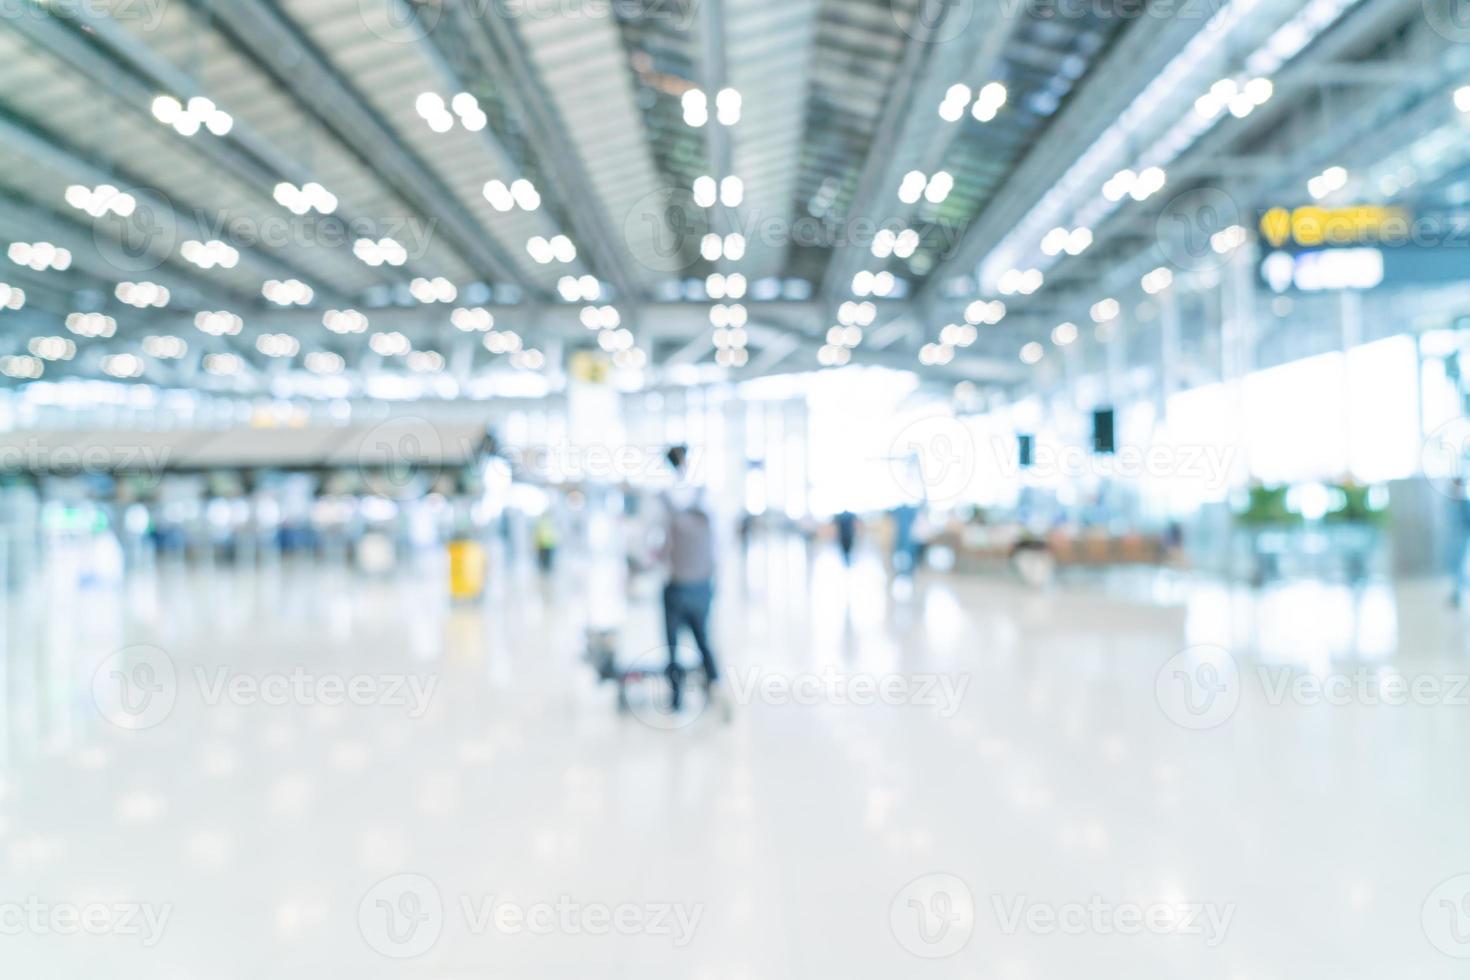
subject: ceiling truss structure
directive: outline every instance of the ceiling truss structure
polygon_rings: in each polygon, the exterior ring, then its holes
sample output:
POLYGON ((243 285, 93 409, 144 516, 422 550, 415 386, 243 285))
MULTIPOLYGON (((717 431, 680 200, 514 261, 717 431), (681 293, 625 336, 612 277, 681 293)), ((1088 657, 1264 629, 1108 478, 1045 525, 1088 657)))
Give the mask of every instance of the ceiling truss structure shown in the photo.
POLYGON ((316 350, 333 354, 344 379, 405 369, 403 357, 373 347, 373 334, 394 331, 461 384, 484 372, 558 370, 572 351, 635 345, 655 384, 669 370, 709 364, 717 353, 712 312, 739 303, 749 360, 720 373, 733 378, 816 367, 842 303, 871 302, 862 339, 843 358, 1010 389, 1029 382, 1016 348, 1159 263, 1158 216, 1171 198, 1195 188, 1228 187, 1245 206, 1330 160, 1372 155, 1362 130, 1417 120, 1465 67, 1408 0, 1275 0, 1207 5, 1212 18, 1147 13, 913 0, 693 0, 422 4, 412 0, 193 0, 167 5, 55 5, 27 0, 0 27, 0 246, 46 241, 72 253, 68 269, 38 269, 0 257, 0 281, 26 290, 24 310, 0 310, 0 357, 24 354, 36 336, 67 336, 68 313, 106 313, 117 325, 112 336, 75 337, 76 356, 45 364, 45 378, 104 377, 109 357, 131 353, 138 381, 230 392, 268 392, 316 350), (1258 114, 1214 124, 1169 158, 1167 193, 1100 211, 1096 174, 1157 151, 1161 129, 1139 108, 1186 52, 1202 51, 1200 72, 1235 75, 1243 52, 1313 10, 1315 33, 1272 72, 1276 92, 1258 114), (1044 264, 1046 288, 1009 298, 1005 323, 983 326, 975 343, 921 369, 916 354, 976 298, 997 299, 996 269, 1044 264), (545 359, 518 362, 450 323, 456 307, 481 309, 545 359), (155 117, 158 97, 205 99, 231 117, 227 132, 186 132, 155 117), (1097 213, 1081 254, 1042 256, 1036 229, 1097 213), (90 214, 67 200, 77 187, 116 186, 135 202, 131 215, 90 214), (1332 113, 1337 139, 1278 139, 1273 127, 1332 113), (166 307, 135 309, 116 297, 119 283, 145 281, 169 290, 166 307), (283 203, 281 185, 325 187, 335 206, 298 213, 283 203), (227 243, 236 260, 204 268, 182 255, 185 241, 227 243), (187 340, 189 356, 163 360, 143 352, 143 338, 168 333, 187 340), (263 294, 268 280, 305 283, 312 297, 285 309, 263 294), (216 337, 193 326, 200 311, 233 311, 244 327, 216 337), (371 327, 343 335, 323 326, 327 310, 359 311, 371 327), (529 183, 536 203, 496 204, 487 184, 529 183), (700 200, 700 178, 742 183, 733 200, 700 200), (716 119, 715 102, 726 88, 740 93, 739 120, 716 119), (284 357, 262 350, 263 337, 285 332, 298 342, 284 357), (233 354, 233 374, 202 371, 201 355, 233 354), (976 93, 1003 85, 1004 108, 982 113, 976 93), (388 238, 403 251, 397 262, 361 258, 388 238), (877 247, 877 230, 912 232, 906 247, 877 247), (709 106, 706 120, 686 117, 691 91, 709 106), (423 97, 439 98, 447 125, 423 112, 423 97), (929 184, 921 196, 900 193, 915 172, 929 184), (587 327, 583 306, 616 310, 587 327), (961 91, 964 112, 940 109, 961 91), (1204 47, 1210 31, 1232 41, 1204 47))

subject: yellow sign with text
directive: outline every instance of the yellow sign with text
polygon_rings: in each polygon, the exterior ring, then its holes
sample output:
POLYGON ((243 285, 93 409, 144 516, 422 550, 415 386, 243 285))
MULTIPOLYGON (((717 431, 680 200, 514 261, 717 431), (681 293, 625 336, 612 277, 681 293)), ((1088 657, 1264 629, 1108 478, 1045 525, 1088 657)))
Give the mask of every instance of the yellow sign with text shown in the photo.
POLYGON ((1376 205, 1332 207, 1305 206, 1289 209, 1282 207, 1271 208, 1262 215, 1259 226, 1263 237, 1272 247, 1279 248, 1292 244, 1302 247, 1339 246, 1386 243, 1406 240, 1411 227, 1411 217, 1401 208, 1376 205))

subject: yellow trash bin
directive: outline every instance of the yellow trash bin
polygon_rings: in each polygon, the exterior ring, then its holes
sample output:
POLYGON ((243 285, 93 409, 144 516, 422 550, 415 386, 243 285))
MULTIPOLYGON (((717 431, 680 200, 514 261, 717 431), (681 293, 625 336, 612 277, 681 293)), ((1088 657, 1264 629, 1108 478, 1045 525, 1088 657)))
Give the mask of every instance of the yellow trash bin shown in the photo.
POLYGON ((449 542, 450 576, 450 596, 456 600, 471 600, 481 598, 485 583, 486 561, 484 549, 479 542, 467 539, 459 539, 449 542))

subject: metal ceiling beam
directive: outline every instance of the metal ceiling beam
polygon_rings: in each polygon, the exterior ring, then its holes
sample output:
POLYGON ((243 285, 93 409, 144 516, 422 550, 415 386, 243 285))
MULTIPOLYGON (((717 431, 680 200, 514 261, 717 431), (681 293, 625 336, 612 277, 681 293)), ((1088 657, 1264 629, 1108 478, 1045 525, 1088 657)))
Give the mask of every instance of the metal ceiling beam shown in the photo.
POLYGON ((597 272, 617 287, 622 302, 638 303, 641 292, 629 270, 624 249, 620 246, 602 202, 596 196, 590 174, 516 28, 507 19, 486 11, 471 13, 469 5, 453 4, 446 10, 459 35, 466 39, 474 55, 474 64, 464 64, 446 41, 444 29, 425 32, 426 43, 437 45, 460 76, 477 68, 489 76, 496 91, 506 96, 522 120, 538 166, 549 184, 546 196, 562 204, 574 235, 595 257, 597 272))
MULTIPOLYGON (((0 192, 0 227, 15 229, 13 240, 22 240, 19 234, 35 234, 40 239, 70 250, 74 267, 111 284, 120 280, 120 270, 101 253, 96 226, 87 228, 27 201, 0 192)), ((185 269, 177 264, 180 260, 170 252, 153 249, 146 252, 147 260, 156 261, 157 265, 133 274, 164 286, 184 305, 197 309, 206 308, 200 302, 225 293, 235 304, 249 307, 259 303, 259 295, 244 293, 206 278, 191 268, 185 269)))
MULTIPOLYGON (((8 20, 8 24, 58 61, 87 78, 133 109, 147 124, 157 124, 152 115, 152 100, 158 95, 168 93, 182 100, 203 93, 199 83, 143 44, 109 17, 99 16, 85 4, 67 6, 65 15, 103 45, 100 49, 52 17, 25 16, 8 20)), ((178 137, 179 145, 204 158, 211 166, 229 174, 273 203, 274 186, 284 179, 299 186, 314 179, 308 168, 279 151, 245 122, 237 119, 227 137, 178 137)), ((384 282, 398 282, 402 274, 383 268, 373 272, 384 282)), ((340 215, 333 219, 353 224, 352 216, 340 215)), ((313 273, 310 278, 319 281, 321 276, 313 273)), ((356 261, 344 255, 343 262, 356 261)))
POLYGON ((1158 17, 1128 28, 1096 70, 1091 71, 991 199, 992 205, 984 209, 951 251, 928 275, 916 295, 925 302, 944 294, 945 284, 954 277, 971 275, 980 262, 1019 223, 1138 94, 1205 23, 1188 17, 1159 21, 1158 17))
POLYGON ((472 219, 450 191, 417 155, 285 16, 264 0, 232 0, 228 3, 207 4, 208 13, 259 63, 267 67, 293 97, 377 173, 381 179, 416 210, 433 219, 448 242, 487 281, 513 282, 531 295, 544 295, 544 291, 525 280, 508 254, 472 219))
MULTIPOLYGON (((23 125, 4 111, 0 109, 0 143, 29 157, 51 172, 63 175, 78 184, 93 186, 106 182, 123 183, 132 188, 146 186, 140 181, 124 172, 109 172, 87 159, 87 155, 77 148, 60 144, 53 138, 23 125)), ((316 280, 321 278, 249 246, 238 246, 241 260, 259 271, 262 279, 300 277, 316 280)), ((176 208, 173 201, 150 192, 150 201, 163 202, 175 227, 203 239, 208 238, 208 232, 197 219, 202 210, 191 215, 176 208)), ((351 306, 352 299, 330 287, 316 290, 325 302, 351 306)))
MULTIPOLYGON (((883 212, 880 205, 885 193, 893 193, 892 172, 905 147, 906 132, 923 110, 914 108, 918 93, 932 83, 931 59, 945 22, 957 6, 952 0, 920 0, 909 27, 900 62, 869 143, 869 149, 854 195, 844 215, 849 223, 883 212)), ((845 292, 848 284, 867 254, 861 246, 849 244, 832 250, 818 293, 828 306, 834 305, 845 292)))
MULTIPOLYGON (((1283 94, 1315 91, 1321 63, 1335 64, 1396 30, 1406 17, 1415 18, 1420 8, 1413 0, 1365 0, 1345 21, 1277 73, 1278 96, 1243 120, 1230 120, 1208 132, 1170 168, 1176 179, 1231 177, 1225 186, 1247 206, 1264 192, 1291 180, 1305 180, 1305 175, 1350 147, 1400 147, 1426 113, 1443 112, 1443 106, 1424 105, 1408 114, 1397 111, 1402 89, 1385 90, 1375 103, 1358 103, 1352 118, 1361 125, 1335 126, 1330 133, 1282 124, 1293 105, 1282 98, 1283 94), (1236 148, 1267 132, 1278 133, 1280 142, 1268 155, 1242 156, 1236 148), (1394 134, 1379 133, 1373 140, 1364 140, 1364 127, 1376 127, 1383 114, 1391 114, 1394 134), (1219 165, 1226 160, 1245 165, 1228 171, 1219 165), (1378 117, 1366 108, 1369 104, 1378 105, 1378 117)), ((1412 62, 1418 66, 1414 82, 1421 89, 1446 86, 1464 74, 1470 54, 1463 46, 1448 45, 1426 22, 1408 42, 1443 48, 1446 54, 1437 68, 1428 49, 1412 62)), ((1141 275, 1159 264, 1160 257, 1154 240, 1125 259, 1110 257, 1108 270, 1098 276, 1094 299, 1114 290, 1136 284, 1141 275)), ((1069 268, 1095 261, 1089 256, 1112 236, 1153 226, 1152 212, 1124 207, 1096 231, 1096 244, 1081 256, 1067 260, 1069 268)), ((1044 290, 1033 298, 1013 297, 1014 315, 1040 315, 1042 310, 1067 307, 1068 298, 1044 290)), ((1074 293, 1078 310, 1092 301, 1074 293)))

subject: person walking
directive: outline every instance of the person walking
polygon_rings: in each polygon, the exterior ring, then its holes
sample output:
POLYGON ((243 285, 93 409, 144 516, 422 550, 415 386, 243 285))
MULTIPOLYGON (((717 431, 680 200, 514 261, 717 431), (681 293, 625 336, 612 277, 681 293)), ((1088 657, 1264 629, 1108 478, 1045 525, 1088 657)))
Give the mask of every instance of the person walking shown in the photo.
POLYGON ((727 722, 731 714, 731 707, 719 683, 719 669, 708 635, 708 622, 713 601, 716 558, 713 521, 704 501, 702 490, 688 481, 686 446, 673 446, 666 455, 676 475, 676 484, 665 496, 666 513, 662 554, 667 570, 663 599, 668 660, 667 674, 671 690, 671 709, 676 712, 682 708, 684 669, 678 662, 678 641, 681 630, 688 628, 701 658, 708 704, 719 707, 727 722))
POLYGON ((834 521, 837 540, 843 561, 846 566, 851 567, 857 531, 857 518, 851 511, 845 510, 835 516, 834 521))

